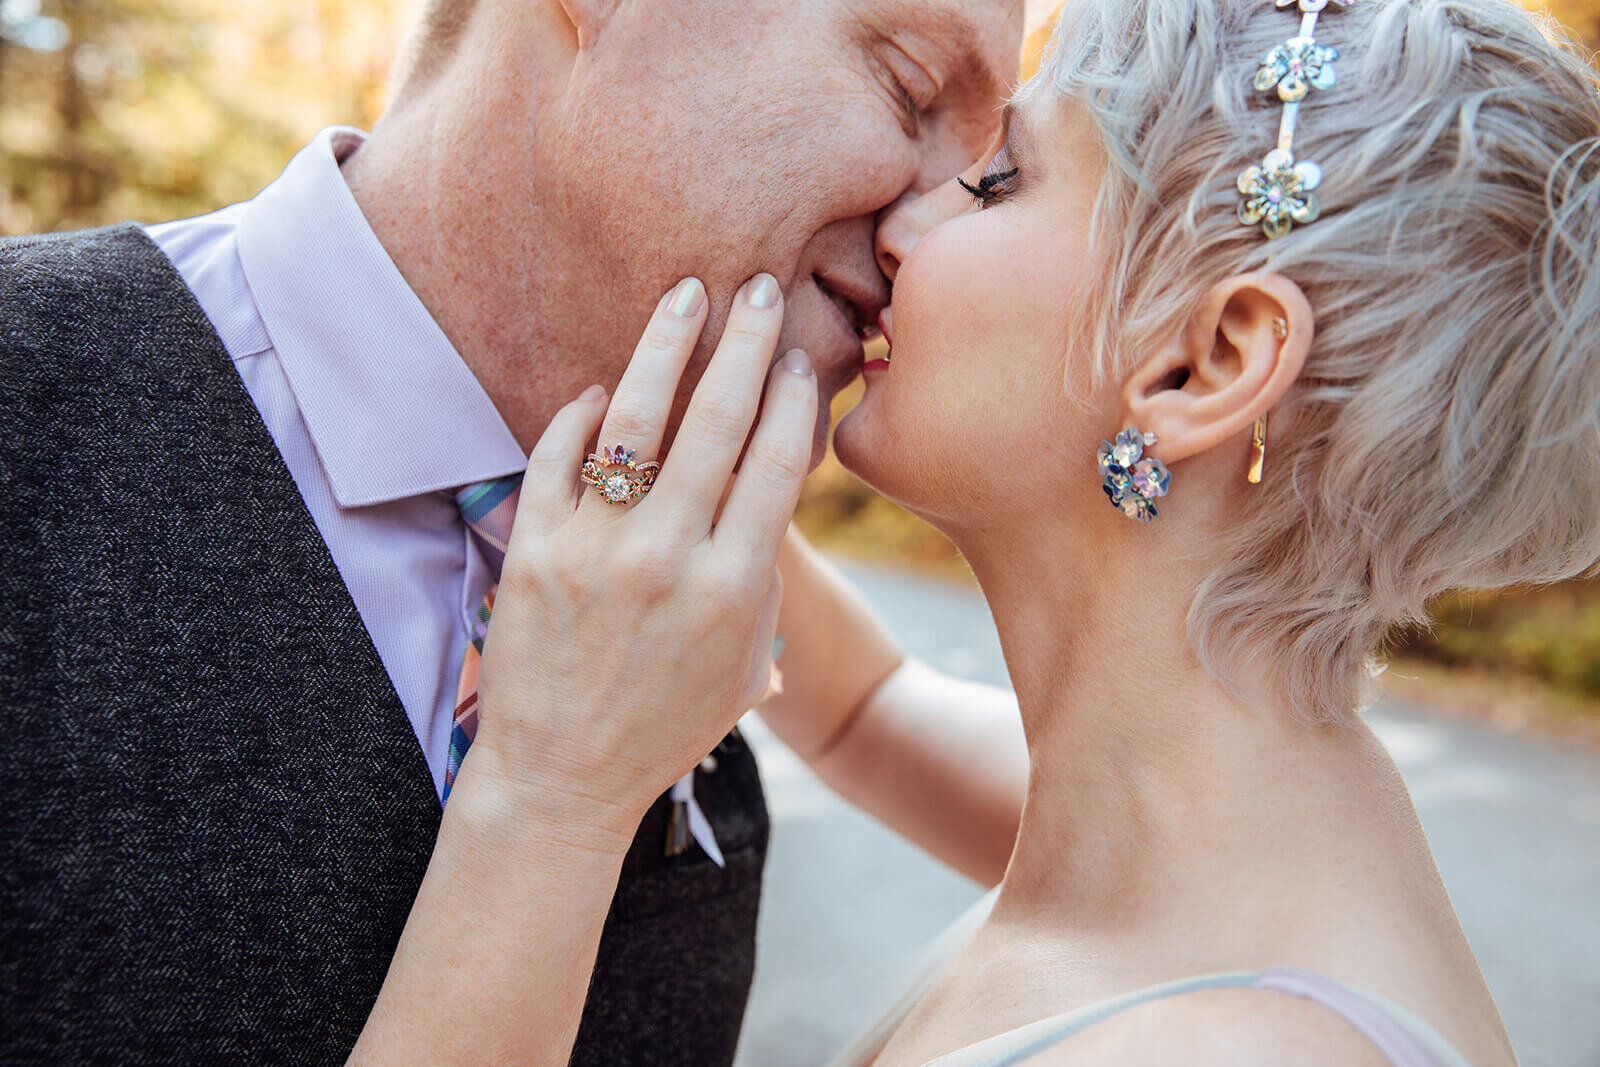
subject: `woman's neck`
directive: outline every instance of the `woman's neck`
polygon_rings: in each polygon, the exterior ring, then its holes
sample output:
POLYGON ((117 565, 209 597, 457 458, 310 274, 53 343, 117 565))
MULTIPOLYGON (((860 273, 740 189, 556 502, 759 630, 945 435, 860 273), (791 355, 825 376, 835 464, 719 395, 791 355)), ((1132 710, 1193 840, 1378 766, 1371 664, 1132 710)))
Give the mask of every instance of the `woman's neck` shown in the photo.
MULTIPOLYGON (((1412 810, 1397 772, 1377 741, 1360 722, 1334 726, 1305 724, 1268 697, 1246 702, 1233 695, 1202 668, 1187 641, 1185 622, 1190 595, 1201 577, 1154 550, 1160 569, 1101 553, 1079 567, 994 545, 969 557, 993 610, 1024 718, 1032 772, 1019 836, 995 917, 1052 921, 1066 932, 1115 934, 1125 924, 1155 930, 1164 918, 1179 922, 1202 895, 1213 904, 1220 892, 1242 901, 1275 872, 1298 871, 1312 887, 1340 853, 1339 828, 1359 831, 1412 810)), ((1240 679, 1244 692, 1268 694, 1265 667, 1240 679)))

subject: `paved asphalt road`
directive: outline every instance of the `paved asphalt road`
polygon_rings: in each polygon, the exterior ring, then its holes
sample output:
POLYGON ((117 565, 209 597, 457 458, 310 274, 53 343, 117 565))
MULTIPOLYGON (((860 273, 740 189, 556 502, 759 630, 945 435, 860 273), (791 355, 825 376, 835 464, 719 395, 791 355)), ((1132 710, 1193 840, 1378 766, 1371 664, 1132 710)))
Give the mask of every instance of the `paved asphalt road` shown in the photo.
MULTIPOLYGON (((1600 1067, 1600 755, 1385 704, 1369 718, 1405 774, 1447 886, 1525 1067, 1600 1067)), ((739 1067, 809 1067, 826 1062, 896 985, 935 936, 979 894, 978 888, 839 800, 756 721, 746 729, 761 758, 773 821, 755 981, 739 1057, 739 1067)), ((976 593, 942 583, 841 563, 913 652, 952 674, 1006 684, 1006 673, 987 609, 976 593)))

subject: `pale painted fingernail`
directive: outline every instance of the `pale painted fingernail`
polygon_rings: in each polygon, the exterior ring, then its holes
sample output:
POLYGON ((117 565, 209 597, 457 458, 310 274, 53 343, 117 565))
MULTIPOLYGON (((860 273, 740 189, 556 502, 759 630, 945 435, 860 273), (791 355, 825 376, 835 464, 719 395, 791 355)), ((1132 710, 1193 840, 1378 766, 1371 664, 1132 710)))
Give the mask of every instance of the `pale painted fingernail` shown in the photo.
POLYGON ((791 350, 783 357, 781 365, 784 370, 803 377, 809 377, 812 373, 812 365, 808 355, 802 350, 797 348, 791 350))
POLYGON ((671 306, 672 313, 680 317, 691 317, 698 313, 704 302, 705 292, 703 285, 698 279, 691 277, 680 282, 674 295, 671 306))
POLYGON ((776 305, 779 295, 779 288, 777 282, 771 275, 763 273, 757 276, 750 282, 746 292, 746 298, 750 305, 757 308, 770 308, 776 305))
POLYGON ((593 384, 586 389, 579 397, 580 401, 587 403, 594 403, 604 398, 605 392, 604 387, 598 384, 593 384))

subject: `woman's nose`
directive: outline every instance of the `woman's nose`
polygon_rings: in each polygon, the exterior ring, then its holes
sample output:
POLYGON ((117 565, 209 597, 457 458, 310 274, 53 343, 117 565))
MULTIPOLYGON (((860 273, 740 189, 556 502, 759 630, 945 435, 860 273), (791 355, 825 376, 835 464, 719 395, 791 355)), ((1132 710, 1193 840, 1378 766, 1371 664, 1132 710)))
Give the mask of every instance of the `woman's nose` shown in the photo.
POLYGON ((924 193, 908 191, 880 213, 875 242, 875 252, 879 269, 892 283, 900 266, 910 254, 922 237, 939 224, 962 213, 971 206, 971 197, 952 180, 924 193))

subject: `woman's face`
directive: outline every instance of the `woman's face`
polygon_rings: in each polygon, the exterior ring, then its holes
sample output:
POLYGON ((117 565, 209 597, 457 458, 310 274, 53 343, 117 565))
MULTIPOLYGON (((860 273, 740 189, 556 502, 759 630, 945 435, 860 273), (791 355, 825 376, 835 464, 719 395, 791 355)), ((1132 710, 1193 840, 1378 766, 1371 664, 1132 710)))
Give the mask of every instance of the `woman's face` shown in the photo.
POLYGON ((1084 314, 1089 221, 1104 162, 1088 111, 1041 92, 1009 112, 1003 142, 989 160, 963 177, 978 195, 955 183, 897 204, 883 220, 877 238, 880 265, 893 281, 893 304, 884 321, 893 354, 888 364, 868 364, 864 399, 840 422, 834 441, 841 463, 883 492, 950 533, 1013 521, 1019 510, 1045 503, 1059 515, 1063 500, 1091 502, 1100 492, 1092 460, 1099 440, 1115 432, 1115 386, 1086 396, 1087 371, 1069 350, 1069 336, 1084 314))

